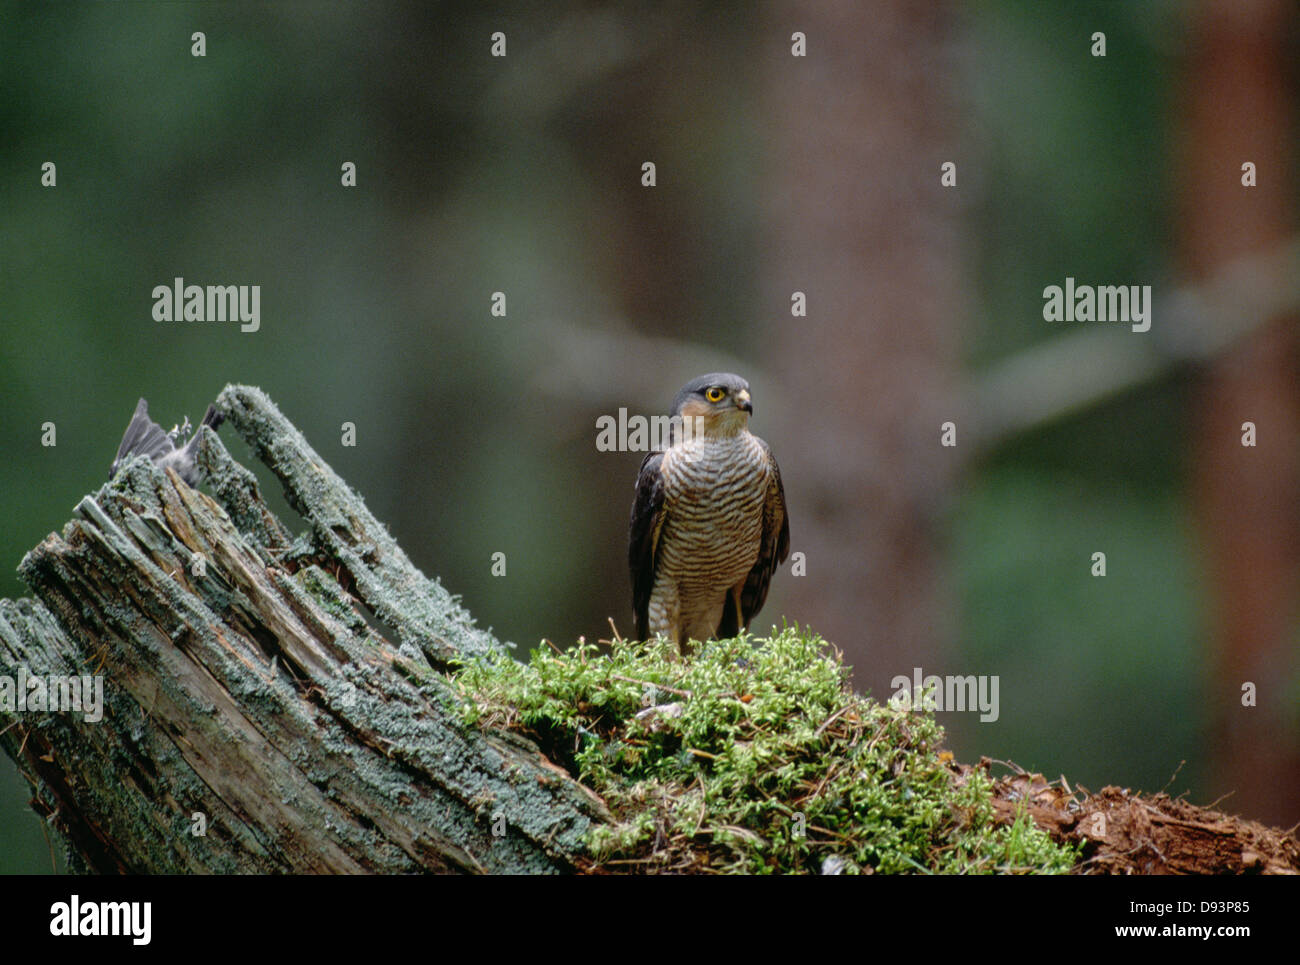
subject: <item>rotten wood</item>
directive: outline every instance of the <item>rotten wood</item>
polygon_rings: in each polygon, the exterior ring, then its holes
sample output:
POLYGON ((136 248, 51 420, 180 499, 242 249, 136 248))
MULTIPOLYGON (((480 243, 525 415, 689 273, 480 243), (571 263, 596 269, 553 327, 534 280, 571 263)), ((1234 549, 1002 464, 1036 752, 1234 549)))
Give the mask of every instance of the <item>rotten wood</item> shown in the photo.
POLYGON ((19 571, 35 598, 0 602, 0 667, 44 674, 103 674, 104 716, 94 723, 75 713, 0 713, 0 740, 35 787, 35 804, 68 842, 72 868, 100 872, 539 872, 568 870, 591 823, 606 819, 602 802, 523 742, 460 725, 454 695, 437 670, 498 648, 437 582, 424 577, 364 506, 259 389, 230 385, 216 404, 278 478, 308 527, 297 537, 265 507, 254 477, 207 428, 199 451, 215 500, 141 458, 77 507, 74 519, 25 556, 19 571), (391 641, 373 625, 380 621, 397 638, 391 641))

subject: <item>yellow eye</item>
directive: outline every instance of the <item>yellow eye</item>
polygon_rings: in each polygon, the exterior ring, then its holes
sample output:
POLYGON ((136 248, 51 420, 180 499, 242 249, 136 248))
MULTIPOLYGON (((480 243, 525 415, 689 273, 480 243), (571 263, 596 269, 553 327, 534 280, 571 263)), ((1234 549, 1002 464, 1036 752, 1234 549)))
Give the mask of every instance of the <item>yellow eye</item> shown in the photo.
POLYGON ((717 386, 709 388, 705 393, 706 399, 713 403, 719 402, 724 398, 726 394, 724 389, 717 386))

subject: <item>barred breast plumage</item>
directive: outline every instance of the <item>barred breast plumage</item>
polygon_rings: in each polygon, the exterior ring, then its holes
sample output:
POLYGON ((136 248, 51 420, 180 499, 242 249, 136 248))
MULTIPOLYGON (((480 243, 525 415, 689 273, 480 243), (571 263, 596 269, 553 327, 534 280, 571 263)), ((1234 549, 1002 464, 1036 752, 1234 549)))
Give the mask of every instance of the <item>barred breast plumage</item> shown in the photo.
POLYGON ((676 433, 669 448, 646 456, 638 478, 630 528, 629 553, 638 636, 664 635, 685 650, 688 640, 703 641, 740 632, 763 605, 772 573, 788 553, 789 531, 779 470, 766 444, 746 428, 752 405, 746 381, 729 373, 713 373, 690 382, 680 392, 672 414, 695 424, 695 431, 676 433))
POLYGON ((672 627, 678 627, 681 641, 710 639, 718 627, 727 592, 747 576, 759 554, 762 513, 770 472, 764 447, 747 430, 730 437, 693 439, 667 450, 664 455, 665 519, 660 536, 661 556, 650 604, 650 632, 673 636, 672 627))

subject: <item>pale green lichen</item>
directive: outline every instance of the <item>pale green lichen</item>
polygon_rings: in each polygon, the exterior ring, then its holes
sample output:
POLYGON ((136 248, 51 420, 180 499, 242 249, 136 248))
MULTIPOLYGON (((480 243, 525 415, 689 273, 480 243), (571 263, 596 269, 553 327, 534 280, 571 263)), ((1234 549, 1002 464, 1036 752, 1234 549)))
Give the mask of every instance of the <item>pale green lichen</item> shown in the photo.
POLYGON ((592 870, 760 873, 1062 873, 1074 865, 1074 850, 1056 845, 1024 815, 1008 826, 995 824, 991 781, 978 770, 960 777, 942 751, 943 730, 929 714, 886 707, 852 692, 842 660, 816 635, 790 627, 766 642, 742 638, 708 643, 688 660, 677 659, 666 644, 617 642, 606 652, 591 644, 569 650, 537 649, 525 665, 498 654, 465 666, 455 676, 465 721, 523 732, 605 799, 617 823, 596 827, 588 839, 592 870))

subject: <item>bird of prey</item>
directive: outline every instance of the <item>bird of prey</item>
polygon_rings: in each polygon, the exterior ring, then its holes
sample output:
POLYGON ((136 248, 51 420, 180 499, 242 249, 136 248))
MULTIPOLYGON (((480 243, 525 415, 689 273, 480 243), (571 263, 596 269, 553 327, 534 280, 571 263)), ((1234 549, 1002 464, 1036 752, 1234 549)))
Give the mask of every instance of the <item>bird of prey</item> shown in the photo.
MULTIPOLYGON (((183 429, 177 428, 167 432, 149 418, 146 399, 140 398, 109 472, 109 480, 135 455, 147 455, 161 468, 172 468, 190 486, 196 485, 199 479, 199 470, 195 462, 195 454, 200 433, 196 430, 187 443, 177 447, 176 441, 183 429)), ((200 424, 209 426, 215 431, 224 419, 211 404, 200 424)), ((190 427, 187 418, 185 428, 190 427)))
POLYGON ((645 457, 636 483, 629 538, 629 559, 638 640, 661 634, 673 641, 684 655, 691 640, 725 639, 745 630, 764 603, 772 574, 789 552, 789 529, 781 474, 767 444, 747 429, 753 409, 747 381, 731 373, 712 373, 692 380, 681 389, 674 402, 670 445, 645 457))

